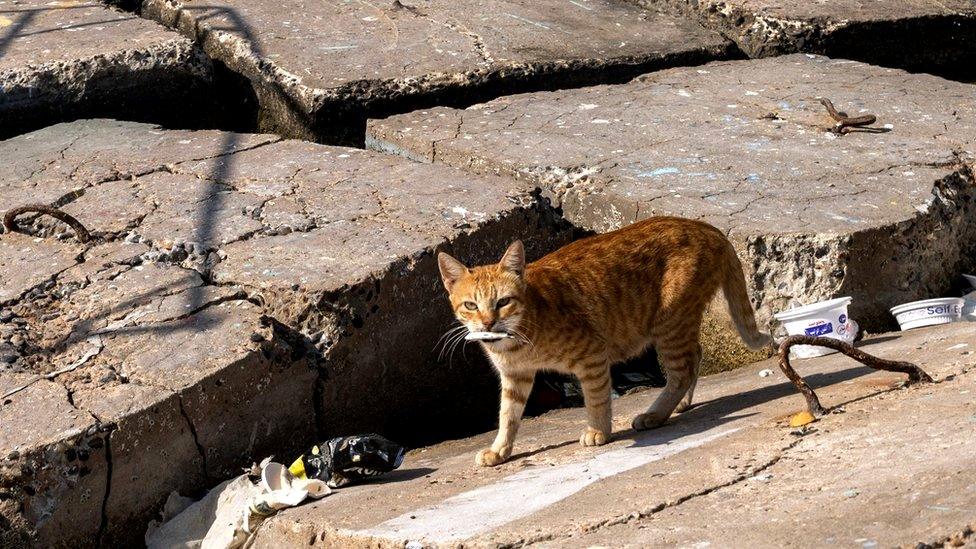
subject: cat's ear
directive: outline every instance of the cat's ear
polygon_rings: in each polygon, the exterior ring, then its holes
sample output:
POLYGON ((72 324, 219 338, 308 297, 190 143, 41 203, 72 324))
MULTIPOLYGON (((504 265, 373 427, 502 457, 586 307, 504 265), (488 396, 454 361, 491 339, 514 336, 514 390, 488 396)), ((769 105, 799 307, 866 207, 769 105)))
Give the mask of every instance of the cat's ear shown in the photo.
POLYGON ((501 259, 499 263, 506 270, 514 273, 520 276, 524 273, 525 267, 525 252, 523 244, 519 239, 510 245, 501 259))
POLYGON ((442 277, 443 283, 447 291, 450 292, 453 286, 461 276, 467 272, 467 267, 463 264, 448 254, 442 252, 438 254, 438 262, 440 273, 442 277))

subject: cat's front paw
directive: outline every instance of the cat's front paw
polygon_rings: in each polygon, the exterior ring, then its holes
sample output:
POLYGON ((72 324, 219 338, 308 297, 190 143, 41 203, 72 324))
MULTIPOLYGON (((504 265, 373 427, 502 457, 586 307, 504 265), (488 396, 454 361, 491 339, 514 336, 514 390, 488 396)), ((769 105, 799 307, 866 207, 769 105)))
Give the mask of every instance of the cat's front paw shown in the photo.
POLYGON ((603 445, 610 441, 610 434, 588 427, 581 435, 580 440, 580 445, 587 447, 603 445))
POLYGON ((634 430, 639 431, 651 429, 661 426, 667 419, 667 417, 662 417, 659 415, 651 413, 643 413, 636 416, 632 422, 632 426, 634 430))
POLYGON ((476 456, 476 465, 483 466, 493 467, 503 463, 510 457, 494 451, 490 448, 487 448, 480 451, 476 456))

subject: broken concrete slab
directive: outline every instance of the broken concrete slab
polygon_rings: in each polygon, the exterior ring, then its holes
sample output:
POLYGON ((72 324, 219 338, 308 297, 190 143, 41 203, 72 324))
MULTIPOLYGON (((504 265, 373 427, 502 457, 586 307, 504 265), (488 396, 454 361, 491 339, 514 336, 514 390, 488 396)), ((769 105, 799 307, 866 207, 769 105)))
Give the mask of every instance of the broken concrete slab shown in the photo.
POLYGON ((690 546, 698 542, 738 546, 814 546, 874 539, 879 546, 910 545, 959 531, 972 519, 975 441, 960 434, 976 410, 968 392, 976 376, 976 336, 966 322, 878 337, 859 344, 868 353, 918 362, 939 382, 901 388, 904 376, 869 370, 837 354, 795 363, 835 412, 802 429, 789 428, 788 419, 806 405, 781 373, 762 378, 757 372, 776 367, 773 360, 700 380, 698 405, 656 430, 636 434, 628 428, 630 418, 651 403, 657 390, 626 395, 614 401, 616 439, 604 448, 582 448, 576 437, 585 420, 584 410, 560 410, 524 421, 512 461, 491 469, 474 465, 474 453, 491 443, 491 433, 411 451, 388 482, 342 488, 326 498, 278 514, 262 526, 254 547, 273 547, 291 544, 324 547, 403 547, 409 543, 421 547, 604 546, 690 546))
MULTIPOLYGON (((0 156, 10 158, 11 170, 0 177, 1 210, 38 200, 74 214, 97 238, 83 247, 55 220, 25 216, 19 233, 0 234, 2 265, 17 275, 4 279, 5 299, 0 316, 0 336, 18 339, 13 363, 0 369, 0 377, 51 374, 72 407, 89 414, 105 440, 105 464, 97 471, 109 486, 56 521, 29 512, 37 498, 53 501, 47 481, 11 479, 9 517, 22 533, 41 543, 62 540, 64 530, 78 534, 64 543, 130 543, 142 533, 131 525, 151 517, 171 490, 190 491, 209 486, 267 455, 294 455, 326 435, 375 429, 407 443, 440 434, 416 426, 443 416, 448 436, 486 427, 494 416, 496 379, 482 361, 438 363, 436 342, 452 321, 437 271, 435 249, 444 248, 474 263, 495 260, 513 238, 523 238, 536 256, 569 240, 573 232, 517 182, 360 150, 220 132, 164 130, 146 124, 93 120, 67 124, 0 142, 0 156), (453 386, 456 398, 444 399, 441 387, 453 386), (83 511, 100 520, 73 520, 83 511)), ((52 444, 25 441, 9 442, 46 457, 52 444)), ((0 416, 6 424, 7 407, 32 394, 21 390, 0 406, 0 416)))
POLYGON ((287 136, 349 144, 361 143, 365 117, 405 111, 432 104, 466 104, 507 93, 624 80, 644 72, 670 66, 696 64, 733 55, 732 43, 688 20, 639 8, 621 0, 586 0, 575 2, 507 0, 501 3, 470 0, 462 4, 443 0, 371 3, 283 4, 252 0, 245 2, 213 2, 203 6, 177 0, 142 0, 140 13, 177 29, 199 42, 210 56, 251 80, 261 106, 261 128, 287 136))
MULTIPOLYGON (((0 482, 6 495, 4 517, 11 523, 11 536, 48 547, 128 543, 138 538, 145 522, 172 490, 193 491, 236 472, 243 461, 279 451, 298 452, 305 445, 290 431, 315 432, 313 398, 317 372, 310 366, 301 341, 264 321, 255 305, 243 300, 240 289, 205 285, 197 271, 145 260, 149 247, 120 241, 100 244, 78 256, 76 266, 49 270, 45 284, 8 304, 1 328, 15 327, 15 336, 28 341, 17 350, 30 356, 14 363, 22 373, 0 372, 4 397, 0 402, 0 418, 5 426, 0 454, 7 457, 0 482), (37 407, 58 416, 35 422, 37 407), (76 419, 66 426, 62 416, 76 419), (55 377, 37 380, 39 373, 55 377), (290 429, 273 429, 281 423, 290 429)), ((20 239, 43 241, 9 233, 2 240, 20 239)), ((15 273, 30 264, 12 264, 15 273)))
POLYGON ((213 77, 210 60, 191 41, 153 22, 99 4, 74 1, 47 2, 40 0, 0 1, 0 139, 65 120, 95 116, 108 116, 171 123, 194 117, 208 101, 213 77))
POLYGON ((369 122, 369 146, 424 161, 460 166, 477 173, 505 173, 541 187, 566 218, 581 227, 603 232, 655 215, 676 215, 708 221, 729 234, 744 261, 753 299, 763 320, 794 302, 808 303, 839 295, 852 295, 851 316, 872 332, 895 326, 887 308, 904 302, 945 295, 960 273, 976 266, 976 188, 973 177, 976 142, 974 87, 933 77, 809 55, 796 55, 770 59, 714 63, 697 68, 672 69, 641 77, 628 84, 505 97, 466 109, 436 108, 369 122), (876 130, 838 135, 825 129, 834 124, 817 99, 825 96, 852 115, 877 114, 876 130))
POLYGON ((919 2, 911 0, 898 0, 882 2, 863 2, 852 0, 821 2, 749 0, 635 0, 638 4, 653 8, 667 6, 698 20, 705 26, 733 40, 752 58, 802 52, 814 53, 913 71, 959 76, 974 75, 971 60, 976 50, 976 6, 970 0, 919 2))
MULTIPOLYGON (((0 527, 0 539, 4 546, 25 547, 38 541, 47 546, 68 546, 71 535, 65 534, 79 528, 90 534, 96 532, 101 521, 101 497, 108 488, 108 463, 105 446, 105 435, 91 414, 74 406, 66 388, 56 382, 41 380, 14 395, 0 399, 0 420, 4 426, 0 435, 0 491, 4 496, 0 501, 0 513, 4 519, 0 527), (45 524, 47 534, 36 538, 31 534, 39 521, 45 524)), ((35 376, 24 374, 7 374, 0 371, 0 395, 31 381, 35 376)))

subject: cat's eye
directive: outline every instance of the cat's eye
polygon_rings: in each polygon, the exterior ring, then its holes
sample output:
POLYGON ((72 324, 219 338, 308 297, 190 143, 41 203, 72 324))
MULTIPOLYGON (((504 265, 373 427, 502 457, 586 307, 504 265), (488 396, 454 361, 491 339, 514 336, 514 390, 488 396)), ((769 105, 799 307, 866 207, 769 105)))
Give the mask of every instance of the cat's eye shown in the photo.
POLYGON ((496 301, 496 309, 500 309, 504 307, 510 303, 511 302, 511 298, 507 297, 500 299, 496 301))
POLYGON ((478 309, 478 307, 476 303, 469 301, 464 301, 463 306, 468 310, 473 311, 478 309))

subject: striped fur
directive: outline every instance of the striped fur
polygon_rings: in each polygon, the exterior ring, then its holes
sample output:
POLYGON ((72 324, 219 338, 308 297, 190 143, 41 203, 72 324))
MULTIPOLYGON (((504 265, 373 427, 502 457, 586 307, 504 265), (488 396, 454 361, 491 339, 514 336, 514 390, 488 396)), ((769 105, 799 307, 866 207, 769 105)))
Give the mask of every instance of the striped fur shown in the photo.
POLYGON ((729 240, 716 228, 698 221, 669 217, 647 219, 613 232, 578 240, 526 266, 522 243, 514 242, 498 264, 469 268, 444 253, 438 256, 441 274, 456 316, 469 331, 494 331, 510 333, 515 338, 481 344, 500 375, 502 388, 498 435, 491 447, 478 453, 477 463, 492 466, 508 460, 536 371, 549 370, 576 375, 582 384, 588 422, 579 439, 584 446, 604 445, 611 437, 610 365, 635 357, 653 345, 668 377, 667 385, 653 404, 631 422, 637 430, 659 427, 676 410, 680 412, 690 407, 701 358, 699 335, 704 310, 721 287, 737 330, 747 345, 758 349, 772 340, 758 331, 740 263, 729 240))

